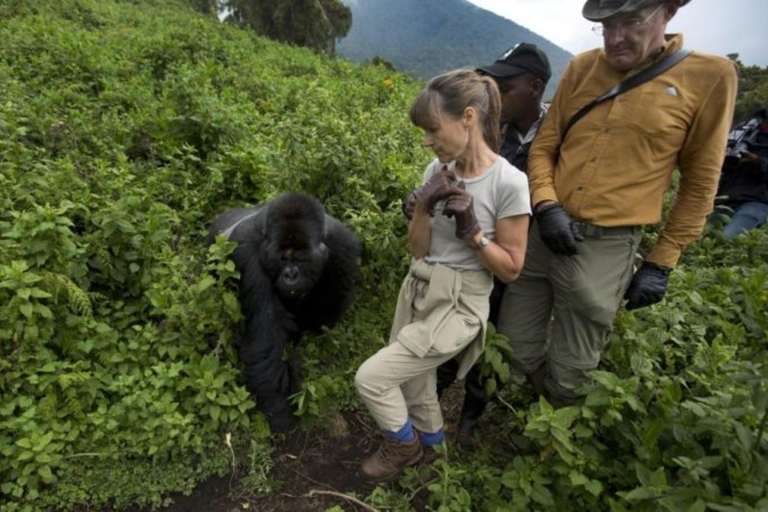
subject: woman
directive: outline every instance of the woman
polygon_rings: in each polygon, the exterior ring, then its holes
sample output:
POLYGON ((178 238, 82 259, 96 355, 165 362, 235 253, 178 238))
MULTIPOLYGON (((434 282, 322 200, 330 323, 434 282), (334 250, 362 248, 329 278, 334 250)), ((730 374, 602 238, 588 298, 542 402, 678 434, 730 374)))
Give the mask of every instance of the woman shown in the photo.
POLYGON ((374 480, 385 480, 396 476, 402 469, 419 461, 423 452, 422 445, 430 446, 444 441, 443 422, 436 391, 436 367, 462 352, 459 377, 463 376, 482 352, 493 273, 506 283, 514 280, 522 269, 526 247, 530 205, 526 176, 498 155, 500 97, 494 81, 469 70, 458 70, 434 77, 412 104, 410 120, 425 131, 424 145, 432 148, 437 157, 426 169, 423 186, 411 195, 406 211, 412 213, 408 241, 413 260, 400 292, 389 344, 363 363, 356 375, 355 384, 364 402, 386 435, 380 450, 362 462, 362 473, 374 480))

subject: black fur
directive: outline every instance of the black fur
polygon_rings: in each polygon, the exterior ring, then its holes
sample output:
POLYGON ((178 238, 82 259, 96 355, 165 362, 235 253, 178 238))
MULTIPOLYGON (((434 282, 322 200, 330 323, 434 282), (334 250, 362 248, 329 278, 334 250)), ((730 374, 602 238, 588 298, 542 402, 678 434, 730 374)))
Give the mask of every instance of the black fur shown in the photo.
POLYGON ((323 326, 333 326, 352 301, 362 247, 360 240, 350 229, 336 219, 326 214, 321 203, 313 195, 286 193, 267 203, 251 208, 230 210, 215 218, 209 231, 209 241, 217 234, 227 233, 229 239, 240 243, 232 255, 240 275, 240 303, 245 319, 244 334, 239 348, 247 390, 256 395, 259 407, 267 416, 273 430, 280 431, 290 428, 294 422, 287 398, 299 388, 296 362, 283 360, 284 349, 289 341, 296 341, 304 331, 317 331, 323 326))

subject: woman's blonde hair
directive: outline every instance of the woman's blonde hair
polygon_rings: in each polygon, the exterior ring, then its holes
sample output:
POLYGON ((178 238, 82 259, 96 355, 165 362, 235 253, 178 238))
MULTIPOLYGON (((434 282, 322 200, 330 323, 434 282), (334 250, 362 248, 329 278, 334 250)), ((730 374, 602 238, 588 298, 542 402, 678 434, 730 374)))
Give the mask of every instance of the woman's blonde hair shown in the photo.
POLYGON ((466 108, 471 106, 476 110, 479 116, 485 142, 495 152, 499 152, 499 124, 501 103, 498 88, 493 79, 468 69, 459 69, 442 74, 432 78, 414 101, 410 110, 410 119, 413 124, 424 129, 436 129, 443 114, 449 115, 456 119, 461 118, 466 108))

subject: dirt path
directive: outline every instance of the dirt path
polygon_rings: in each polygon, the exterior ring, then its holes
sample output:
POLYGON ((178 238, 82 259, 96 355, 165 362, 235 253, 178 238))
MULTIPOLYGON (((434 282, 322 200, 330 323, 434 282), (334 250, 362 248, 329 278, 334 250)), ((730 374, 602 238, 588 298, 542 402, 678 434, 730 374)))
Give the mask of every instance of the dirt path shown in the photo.
MULTIPOLYGON (((371 493, 376 484, 367 481, 359 471, 360 459, 375 450, 382 438, 368 414, 361 412, 330 418, 328 429, 296 430, 294 435, 276 447, 273 456, 274 465, 271 476, 278 484, 277 489, 267 496, 254 498, 246 495, 238 496, 237 482, 233 482, 229 476, 212 478, 200 484, 190 496, 173 495, 174 504, 161 510, 167 512, 322 512, 337 504, 347 511, 371 511, 370 507, 355 502, 352 495, 362 500, 371 493)), ((445 392, 442 402, 448 435, 458 419, 464 389, 457 383, 445 392)), ((426 496, 416 496, 413 504, 415 510, 422 510, 426 496)), ((130 512, 146 512, 140 509, 130 509, 130 512)))

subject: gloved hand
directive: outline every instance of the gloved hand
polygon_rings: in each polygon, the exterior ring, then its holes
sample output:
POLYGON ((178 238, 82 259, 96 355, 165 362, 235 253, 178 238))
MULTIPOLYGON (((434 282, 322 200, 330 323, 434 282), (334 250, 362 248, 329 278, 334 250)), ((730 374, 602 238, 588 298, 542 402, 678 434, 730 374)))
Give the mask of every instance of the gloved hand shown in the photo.
POLYGON ((651 305, 661 301, 666 293, 668 280, 671 269, 656 264, 645 260, 635 273, 624 296, 627 301, 625 308, 631 310, 651 305))
POLYGON ((535 211, 535 215, 541 237, 550 250, 556 254, 565 255, 574 255, 578 253, 577 242, 581 242, 584 238, 578 231, 576 225, 565 211, 560 203, 552 203, 539 208, 535 211))
POLYGON ((446 203, 443 209, 443 214, 449 218, 454 217, 456 222, 456 235, 459 239, 466 240, 470 239, 477 235, 481 230, 475 215, 472 196, 462 188, 453 186, 451 195, 447 198, 446 203))
POLYGON ((429 215, 434 215, 434 208, 439 201, 443 200, 453 192, 453 185, 456 180, 456 175, 444 166, 442 170, 436 173, 421 187, 414 191, 415 196, 422 204, 429 215))
POLYGON ((414 189, 409 195, 403 203, 402 206, 402 210, 407 219, 412 220, 415 209, 416 197, 416 192, 414 189))

